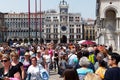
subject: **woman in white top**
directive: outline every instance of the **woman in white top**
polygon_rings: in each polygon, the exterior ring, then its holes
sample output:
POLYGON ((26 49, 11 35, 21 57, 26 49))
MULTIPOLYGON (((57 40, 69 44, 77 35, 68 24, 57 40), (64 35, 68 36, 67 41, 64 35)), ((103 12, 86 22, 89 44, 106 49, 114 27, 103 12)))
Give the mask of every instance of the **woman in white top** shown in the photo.
POLYGON ((49 67, 51 58, 49 52, 48 54, 48 49, 45 50, 45 55, 44 53, 43 57, 45 61, 45 68, 49 73, 49 67))

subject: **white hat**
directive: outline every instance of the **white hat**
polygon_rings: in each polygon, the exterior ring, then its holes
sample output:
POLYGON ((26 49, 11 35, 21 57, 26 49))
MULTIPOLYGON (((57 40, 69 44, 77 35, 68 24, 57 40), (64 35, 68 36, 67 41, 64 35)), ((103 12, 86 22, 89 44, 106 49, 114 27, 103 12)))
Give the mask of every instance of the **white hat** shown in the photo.
POLYGON ((30 55, 29 52, 26 52, 25 55, 30 55))
POLYGON ((35 53, 33 51, 29 51, 29 54, 32 55, 35 53))

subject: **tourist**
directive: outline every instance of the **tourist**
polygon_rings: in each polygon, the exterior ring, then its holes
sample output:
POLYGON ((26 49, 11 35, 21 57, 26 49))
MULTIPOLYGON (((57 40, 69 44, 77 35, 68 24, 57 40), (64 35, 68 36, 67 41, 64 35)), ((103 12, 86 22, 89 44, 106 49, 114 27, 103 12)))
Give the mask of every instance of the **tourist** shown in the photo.
POLYGON ((64 79, 62 80, 79 80, 78 74, 77 74, 76 70, 72 69, 66 69, 63 75, 64 79))
POLYGON ((1 63, 2 61, 3 68, 0 68, 0 78, 3 80, 7 80, 15 78, 13 79, 15 80, 21 80, 21 78, 20 74, 17 69, 17 68, 12 66, 11 64, 9 55, 5 54, 2 56, 2 58, 1 63))
POLYGON ((81 67, 77 69, 77 72, 80 80, 83 80, 85 76, 86 75, 88 74, 86 73, 93 73, 93 70, 88 68, 88 67, 90 64, 90 62, 88 58, 86 57, 82 57, 79 62, 79 63, 81 67))
POLYGON ((37 58, 36 57, 32 57, 31 60, 31 64, 28 69, 27 72, 28 76, 27 77, 28 80, 41 80, 40 73, 40 68, 38 64, 37 63, 37 58))
POLYGON ((106 70, 104 80, 120 80, 120 68, 118 67, 118 63, 120 60, 120 55, 117 53, 113 53, 109 56, 108 61, 108 63, 110 67, 110 68, 106 70))
POLYGON ((20 74, 22 79, 23 80, 25 79, 25 71, 23 65, 23 63, 21 62, 19 62, 19 57, 17 53, 13 52, 12 51, 11 56, 12 61, 11 62, 12 66, 16 68, 20 74))
POLYGON ((103 60, 99 60, 99 67, 98 68, 95 72, 96 74, 100 76, 101 79, 104 79, 104 75, 107 69, 107 63, 103 60))

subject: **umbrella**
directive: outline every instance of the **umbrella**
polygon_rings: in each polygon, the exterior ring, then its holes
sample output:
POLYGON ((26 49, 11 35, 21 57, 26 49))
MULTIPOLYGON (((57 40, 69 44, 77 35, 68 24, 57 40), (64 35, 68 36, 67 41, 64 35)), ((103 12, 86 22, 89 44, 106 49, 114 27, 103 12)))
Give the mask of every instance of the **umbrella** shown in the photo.
POLYGON ((77 42, 79 43, 77 44, 80 44, 86 41, 87 40, 82 40, 77 42))
POLYGON ((96 43, 90 40, 87 40, 81 43, 83 45, 92 45, 96 44, 96 43))

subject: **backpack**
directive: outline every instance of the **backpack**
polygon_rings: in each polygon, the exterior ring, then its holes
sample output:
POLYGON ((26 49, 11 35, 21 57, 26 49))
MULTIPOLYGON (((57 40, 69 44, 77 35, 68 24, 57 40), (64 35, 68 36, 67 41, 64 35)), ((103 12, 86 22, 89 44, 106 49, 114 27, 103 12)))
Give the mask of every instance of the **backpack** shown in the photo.
POLYGON ((87 73, 85 77, 84 76, 84 80, 103 80, 99 77, 101 76, 96 75, 98 74, 92 73, 87 73))
POLYGON ((46 69, 45 70, 44 68, 40 70, 40 75, 42 79, 43 80, 48 80, 49 79, 49 75, 46 69))

